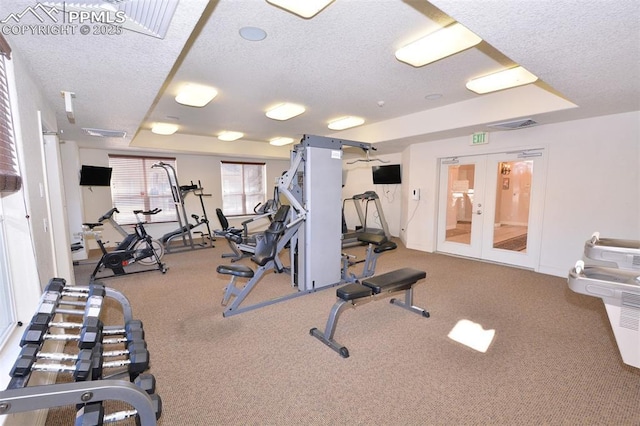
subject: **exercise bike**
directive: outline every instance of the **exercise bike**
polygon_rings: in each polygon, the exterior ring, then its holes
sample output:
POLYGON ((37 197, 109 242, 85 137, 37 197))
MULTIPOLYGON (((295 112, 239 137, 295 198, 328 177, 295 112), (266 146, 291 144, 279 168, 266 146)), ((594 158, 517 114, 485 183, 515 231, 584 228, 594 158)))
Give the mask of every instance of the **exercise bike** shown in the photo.
MULTIPOLYGON (((141 238, 138 232, 134 232, 130 234, 113 218, 114 213, 120 213, 118 209, 114 207, 98 219, 98 222, 102 223, 106 220, 124 237, 123 241, 118 244, 118 248, 125 249, 129 249, 142 250, 147 244, 145 238, 141 238)), ((139 263, 145 265, 152 265, 157 263, 156 258, 161 260, 165 252, 164 247, 161 242, 156 239, 152 239, 152 246, 157 255, 139 260, 139 263)), ((143 211, 139 210, 133 211, 136 216, 138 224, 142 224, 137 214, 150 215, 155 215, 163 210, 156 208, 149 211, 143 211)))
POLYGON ((90 283, 97 278, 101 279, 128 274, 160 270, 164 275, 168 268, 161 262, 161 258, 164 253, 164 247, 147 233, 144 227, 144 223, 138 215, 152 215, 158 213, 162 210, 156 209, 148 211, 136 210, 132 211, 136 216, 137 222, 134 227, 134 232, 126 235, 125 239, 119 243, 115 250, 108 252, 101 238, 101 232, 94 229, 103 226, 103 220, 109 220, 121 232, 127 233, 112 217, 114 213, 118 213, 117 208, 113 208, 99 219, 99 223, 84 223, 83 226, 88 230, 84 233, 93 235, 102 252, 102 256, 90 277, 90 283), (143 265, 154 265, 156 267, 127 272, 124 268, 138 262, 143 265), (98 277, 97 274, 106 267, 112 271, 114 275, 98 277))

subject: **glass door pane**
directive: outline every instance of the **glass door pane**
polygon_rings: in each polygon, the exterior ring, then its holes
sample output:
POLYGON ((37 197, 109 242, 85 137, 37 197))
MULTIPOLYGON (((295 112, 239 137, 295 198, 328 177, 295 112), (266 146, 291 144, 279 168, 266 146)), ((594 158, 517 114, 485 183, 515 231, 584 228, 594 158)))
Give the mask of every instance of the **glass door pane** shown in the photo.
POLYGON ((527 252, 529 214, 531 203, 531 188, 533 173, 533 160, 499 161, 497 169, 497 182, 495 204, 495 211, 493 227, 493 248, 523 253, 527 252))
POLYGON ((446 232, 445 241, 459 243, 469 245, 471 243, 472 215, 475 179, 475 164, 466 164, 462 165, 448 165, 448 188, 446 218, 446 232))

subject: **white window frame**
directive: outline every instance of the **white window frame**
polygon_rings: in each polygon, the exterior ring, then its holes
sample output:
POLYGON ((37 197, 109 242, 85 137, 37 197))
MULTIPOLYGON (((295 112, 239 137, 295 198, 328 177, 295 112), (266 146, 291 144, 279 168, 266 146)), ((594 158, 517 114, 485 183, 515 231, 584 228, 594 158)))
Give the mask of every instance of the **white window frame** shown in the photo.
POLYGON ((266 163, 261 162, 225 161, 221 161, 220 169, 221 173, 222 199, 222 209, 224 214, 229 217, 253 215, 255 206, 266 201, 267 197, 267 189, 266 180, 267 176, 266 163), (260 168, 262 189, 260 193, 248 193, 245 178, 244 167, 253 167, 260 168), (227 172, 226 166, 242 166, 242 172, 238 177, 241 181, 236 183, 242 188, 242 192, 233 192, 229 187, 225 185, 225 181, 235 178, 225 173, 227 172), (239 208, 237 203, 232 203, 229 198, 241 196, 241 208, 239 208), (253 198, 252 203, 247 198, 253 198))
POLYGON ((163 209, 160 213, 144 217, 146 222, 153 223, 173 222, 177 220, 175 205, 168 176, 163 168, 150 168, 154 163, 163 162, 171 165, 176 168, 176 158, 170 157, 138 156, 109 154, 109 166, 113 168, 111 182, 111 193, 113 206, 119 209, 119 213, 114 216, 115 220, 122 225, 136 223, 136 218, 132 210, 151 210, 155 208, 163 209), (142 179, 143 192, 139 197, 133 196, 123 191, 124 195, 119 194, 119 189, 126 187, 126 183, 120 181, 121 177, 128 179, 132 172, 139 172, 139 175, 134 177, 138 182, 142 179), (127 162, 129 159, 131 166, 127 166, 128 172, 119 173, 117 163, 127 162), (136 162, 140 162, 140 166, 136 168, 136 162))

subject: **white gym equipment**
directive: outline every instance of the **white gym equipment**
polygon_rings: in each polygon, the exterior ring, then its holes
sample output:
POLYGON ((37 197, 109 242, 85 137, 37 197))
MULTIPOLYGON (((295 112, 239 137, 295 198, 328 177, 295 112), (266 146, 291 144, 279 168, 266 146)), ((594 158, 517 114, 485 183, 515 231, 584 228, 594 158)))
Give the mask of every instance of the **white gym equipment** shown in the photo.
POLYGON ((594 233, 591 239, 585 243, 585 256, 596 261, 603 262, 614 266, 585 266, 584 260, 579 260, 569 274, 568 279, 569 288, 578 293, 601 298, 604 302, 607 313, 623 362, 636 368, 640 368, 640 241, 613 239, 601 239, 598 233, 594 233))

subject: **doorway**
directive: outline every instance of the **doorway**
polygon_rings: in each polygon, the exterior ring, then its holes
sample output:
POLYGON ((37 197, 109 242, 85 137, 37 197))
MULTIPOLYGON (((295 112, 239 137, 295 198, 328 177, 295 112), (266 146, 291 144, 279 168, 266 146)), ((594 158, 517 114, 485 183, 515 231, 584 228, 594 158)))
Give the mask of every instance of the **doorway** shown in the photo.
POLYGON ((543 166, 544 157, 542 149, 525 151, 441 159, 437 250, 446 253, 532 268, 536 267, 539 254, 542 211, 542 192, 545 174, 543 166))

